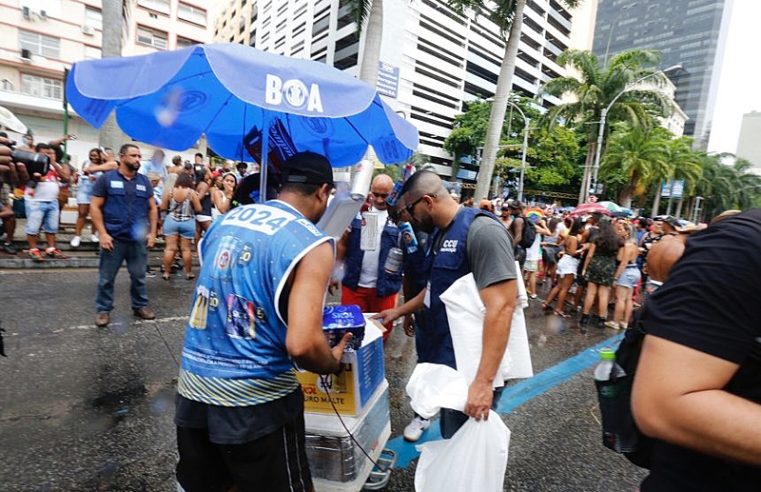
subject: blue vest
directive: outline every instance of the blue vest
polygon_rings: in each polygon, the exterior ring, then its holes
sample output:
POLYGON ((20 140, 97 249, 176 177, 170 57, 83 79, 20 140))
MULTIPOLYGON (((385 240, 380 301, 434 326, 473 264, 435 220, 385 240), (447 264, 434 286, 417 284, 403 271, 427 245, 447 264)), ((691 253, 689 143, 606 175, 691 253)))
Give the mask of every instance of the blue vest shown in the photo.
POLYGON ((425 309, 424 328, 416 342, 419 362, 440 363, 456 369, 455 356, 445 306, 440 297, 454 282, 471 272, 467 254, 467 239, 470 226, 476 217, 483 215, 497 219, 494 215, 476 208, 461 207, 458 212, 451 226, 446 231, 439 251, 433 250, 443 232, 436 229, 429 239, 426 260, 429 283, 429 307, 425 309))
POLYGON ((137 172, 132 180, 127 180, 116 170, 110 170, 98 179, 105 180, 108 190, 103 209, 103 219, 105 227, 109 235, 116 239, 128 241, 143 241, 148 231, 149 225, 149 200, 153 199, 152 189, 148 178, 137 172))
MULTIPOLYGON (((400 290, 402 281, 402 272, 393 275, 386 272, 384 267, 390 249, 399 245, 399 230, 397 226, 388 220, 383 229, 381 236, 376 288, 377 296, 382 297, 395 294, 400 290)), ((353 290, 358 288, 364 254, 360 247, 361 235, 361 219, 357 218, 352 221, 349 237, 347 255, 345 259, 345 272, 342 284, 353 290)))
POLYGON ((295 390, 298 386, 293 366, 285 345, 287 312, 280 312, 286 305, 288 289, 286 283, 294 267, 306 253, 320 244, 333 241, 296 210, 283 202, 274 201, 237 207, 213 223, 201 243, 202 266, 186 331, 178 390, 186 398, 215 405, 230 406, 250 406, 277 399, 295 390))

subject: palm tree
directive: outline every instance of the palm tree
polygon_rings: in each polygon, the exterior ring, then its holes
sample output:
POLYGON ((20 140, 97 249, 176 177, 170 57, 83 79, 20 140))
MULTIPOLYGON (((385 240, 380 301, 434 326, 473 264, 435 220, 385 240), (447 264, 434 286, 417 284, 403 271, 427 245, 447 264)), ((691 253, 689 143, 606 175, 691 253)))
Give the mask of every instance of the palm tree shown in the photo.
POLYGON ((670 135, 668 131, 660 127, 648 128, 637 126, 622 125, 610 137, 602 163, 601 170, 603 178, 617 174, 623 178, 622 186, 619 192, 618 201, 623 207, 630 208, 633 197, 643 195, 651 184, 663 175, 671 175, 670 164, 666 158, 670 135))
POLYGON ((724 159, 734 159, 733 154, 717 154, 709 155, 703 154, 700 160, 703 174, 696 187, 695 193, 705 198, 703 209, 705 218, 711 218, 726 210, 733 209, 745 209, 750 208, 761 193, 761 176, 756 175, 751 172, 752 166, 747 160, 737 158, 731 166, 723 163, 724 159))
MULTIPOLYGON (((545 93, 559 97, 567 94, 573 96, 575 101, 552 107, 545 116, 550 125, 563 121, 577 124, 586 131, 587 153, 580 195, 581 202, 589 186, 590 172, 593 166, 597 143, 598 127, 602 110, 615 101, 607 116, 609 124, 622 120, 633 126, 646 126, 651 124, 653 115, 664 115, 668 109, 670 103, 663 94, 654 89, 626 90, 631 84, 646 77, 658 84, 664 81, 665 75, 657 71, 657 65, 660 60, 659 52, 649 50, 631 50, 620 53, 611 58, 608 66, 602 66, 596 56, 588 51, 571 50, 566 51, 559 56, 557 61, 559 65, 575 68, 579 75, 558 78, 547 82, 543 89, 545 93)), ((605 129, 610 132, 611 125, 605 129)))
POLYGON ((377 82, 378 67, 380 59, 380 53, 382 40, 383 22, 383 0, 350 0, 349 4, 359 32, 365 29, 365 41, 364 46, 360 60, 360 66, 359 79, 375 87, 377 82))
MULTIPOLYGON (((692 196, 696 186, 702 176, 702 168, 700 164, 701 153, 697 152, 692 149, 693 140, 689 137, 680 137, 670 141, 667 147, 668 152, 667 159, 671 165, 672 175, 668 177, 670 179, 683 181, 684 185, 682 195, 679 199, 675 215, 680 218, 683 202, 685 196, 692 196)), ((667 213, 671 214, 671 205, 673 201, 673 196, 670 196, 667 213)), ((657 215, 657 210, 654 210, 653 215, 657 215)))
MULTIPOLYGON (((102 57, 120 57, 122 52, 123 16, 124 0, 102 0, 102 57)), ((128 137, 123 133, 116 123, 115 117, 115 113, 112 113, 101 128, 99 134, 99 146, 117 149, 124 143, 130 141, 128 137)))

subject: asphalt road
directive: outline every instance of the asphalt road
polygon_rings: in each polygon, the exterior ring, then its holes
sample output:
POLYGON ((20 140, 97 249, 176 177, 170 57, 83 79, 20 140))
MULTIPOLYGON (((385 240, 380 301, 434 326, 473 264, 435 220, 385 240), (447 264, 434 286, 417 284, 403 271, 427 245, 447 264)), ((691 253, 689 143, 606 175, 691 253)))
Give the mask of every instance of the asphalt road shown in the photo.
MULTIPOLYGON (((176 456, 173 419, 178 357, 193 284, 178 276, 168 283, 158 278, 148 280, 149 295, 159 318, 154 322, 135 321, 129 308, 127 272, 119 274, 112 326, 101 330, 93 326, 93 304, 97 272, 93 270, 0 272, 5 295, 0 319, 6 331, 6 358, 0 358, 0 491, 104 490, 173 491, 176 456)), ((644 473, 600 444, 599 418, 589 364, 577 367, 563 378, 556 376, 556 368, 543 374, 552 383, 519 402, 502 401, 512 410, 501 416, 512 432, 505 491, 588 491, 635 490, 644 473)), ((584 334, 575 325, 541 313, 536 302, 528 310, 530 341, 535 372, 539 374, 616 335, 614 331, 593 329, 584 334)), ((399 330, 393 333, 385 354, 391 398, 392 438, 398 437, 412 414, 403 390, 415 360, 414 343, 399 330)), ((414 491, 415 461, 394 470, 387 491, 414 491)))

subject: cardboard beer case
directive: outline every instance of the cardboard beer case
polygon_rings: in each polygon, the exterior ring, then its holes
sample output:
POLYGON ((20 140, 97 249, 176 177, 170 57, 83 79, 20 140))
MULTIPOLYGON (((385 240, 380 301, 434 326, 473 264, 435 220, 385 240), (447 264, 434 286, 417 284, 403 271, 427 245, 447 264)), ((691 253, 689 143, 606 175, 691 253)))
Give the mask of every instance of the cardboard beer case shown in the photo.
POLYGON ((345 416, 355 416, 360 414, 384 379, 384 360, 382 338, 383 327, 378 322, 364 315, 366 324, 364 328, 364 338, 360 347, 355 350, 345 350, 342 360, 343 370, 338 374, 322 376, 308 371, 297 371, 297 377, 303 389, 305 413, 332 414, 338 413, 345 416))

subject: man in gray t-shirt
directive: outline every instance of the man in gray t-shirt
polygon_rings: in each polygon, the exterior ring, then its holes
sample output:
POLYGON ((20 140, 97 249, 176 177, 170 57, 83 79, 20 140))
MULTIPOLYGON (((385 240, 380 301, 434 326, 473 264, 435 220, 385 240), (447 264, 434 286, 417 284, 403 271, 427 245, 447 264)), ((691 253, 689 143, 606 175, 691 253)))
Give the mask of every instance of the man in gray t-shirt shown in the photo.
POLYGON ((493 384, 506 348, 514 309, 517 303, 517 282, 511 241, 507 232, 495 217, 479 215, 480 211, 460 207, 446 191, 440 178, 434 173, 422 170, 414 175, 404 184, 397 207, 401 220, 408 220, 425 232, 433 233, 433 242, 429 257, 432 264, 427 288, 400 307, 378 313, 385 323, 402 316, 407 315, 425 306, 427 311, 426 339, 431 346, 417 347, 421 360, 455 366, 447 317, 440 295, 456 281, 469 273, 473 273, 485 311, 483 326, 483 348, 477 373, 470 385, 464 415, 454 421, 441 417, 442 435, 449 438, 466 421, 468 416, 481 420, 486 418, 494 400, 493 384), (467 256, 467 262, 461 261, 463 255, 467 256))

